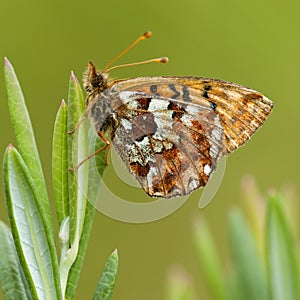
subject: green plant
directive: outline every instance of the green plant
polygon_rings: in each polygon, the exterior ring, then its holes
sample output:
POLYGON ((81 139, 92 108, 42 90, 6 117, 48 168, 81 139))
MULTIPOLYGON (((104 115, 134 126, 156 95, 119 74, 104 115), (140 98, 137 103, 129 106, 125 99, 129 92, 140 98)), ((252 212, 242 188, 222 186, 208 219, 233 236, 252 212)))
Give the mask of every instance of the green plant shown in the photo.
MULTIPOLYGON (((282 197, 274 193, 265 200, 258 191, 253 179, 245 178, 243 188, 246 208, 244 212, 236 208, 232 209, 229 216, 229 245, 231 261, 229 273, 228 263, 224 264, 224 260, 221 256, 214 241, 213 235, 206 222, 197 220, 194 225, 196 248, 199 260, 199 265, 210 297, 205 299, 231 300, 238 299, 251 300, 258 299, 263 300, 280 299, 291 300, 300 299, 300 284, 299 279, 300 271, 297 254, 300 249, 295 242, 296 238, 297 226, 291 227, 291 220, 298 219, 292 216, 298 211, 295 202, 288 201, 288 196, 282 197), (288 207, 293 207, 293 213, 288 211, 288 207)), ((168 299, 187 299, 184 297, 168 297, 168 299)), ((194 289, 191 283, 186 289, 190 291, 194 289)), ((172 279, 168 281, 172 284, 172 279)))
MULTIPOLYGON (((89 150, 87 141, 88 133, 86 126, 80 126, 78 135, 68 135, 67 131, 73 129, 77 123, 84 108, 84 99, 79 83, 72 72, 69 85, 68 108, 63 100, 58 111, 54 127, 52 168, 54 197, 57 219, 59 227, 60 257, 59 262, 54 240, 57 236, 53 228, 53 219, 44 177, 32 127, 21 89, 13 68, 9 61, 5 59, 5 73, 9 110, 17 142, 17 148, 11 145, 7 147, 4 157, 3 170, 6 200, 11 230, 2 222, 0 222, 0 281, 5 299, 69 299, 73 298, 78 281, 92 225, 94 213, 94 207, 87 201, 87 197, 93 196, 91 190, 92 182, 89 182, 89 165, 85 164, 76 172, 68 172, 68 166, 78 163, 82 158, 87 156, 89 150)), ((118 266, 118 255, 116 249, 109 258, 97 285, 94 295, 94 299, 110 299, 115 282, 118 266)), ((97 171, 102 175, 104 168, 103 157, 97 162, 97 171)))

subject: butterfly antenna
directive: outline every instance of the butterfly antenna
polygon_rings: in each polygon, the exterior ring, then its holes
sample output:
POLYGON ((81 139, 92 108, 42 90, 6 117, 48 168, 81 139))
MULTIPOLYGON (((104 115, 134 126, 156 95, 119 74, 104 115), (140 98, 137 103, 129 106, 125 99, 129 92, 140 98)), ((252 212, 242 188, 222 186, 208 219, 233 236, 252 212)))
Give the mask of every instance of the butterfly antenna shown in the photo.
POLYGON ((157 62, 164 63, 168 62, 168 59, 164 57, 163 58, 153 59, 141 62, 134 63, 130 64, 126 64, 117 66, 111 68, 107 68, 111 65, 117 60, 125 54, 137 44, 141 41, 151 37, 152 36, 152 32, 150 31, 148 31, 146 32, 138 38, 130 45, 115 57, 106 65, 102 71, 103 72, 107 72, 112 70, 113 69, 129 66, 142 64, 152 62, 157 62))
POLYGON ((137 44, 141 41, 151 37, 152 33, 151 31, 148 31, 146 32, 138 38, 130 45, 115 57, 107 64, 103 70, 103 71, 107 71, 108 67, 125 54, 137 44))
POLYGON ((107 72, 109 72, 115 69, 126 67, 139 65, 146 64, 154 62, 161 63, 166 63, 168 62, 168 58, 166 57, 162 57, 160 58, 156 58, 142 61, 133 63, 124 64, 115 66, 105 70, 107 72))

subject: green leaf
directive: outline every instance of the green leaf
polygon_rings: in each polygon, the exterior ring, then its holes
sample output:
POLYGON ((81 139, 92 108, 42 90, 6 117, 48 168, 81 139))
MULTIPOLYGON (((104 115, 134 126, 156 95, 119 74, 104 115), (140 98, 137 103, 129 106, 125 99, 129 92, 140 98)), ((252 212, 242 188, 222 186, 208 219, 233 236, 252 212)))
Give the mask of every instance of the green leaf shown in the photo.
POLYGON ((107 300, 111 299, 111 298, 113 291, 118 270, 118 257, 117 248, 111 255, 107 261, 101 276, 98 282, 93 298, 95 300, 107 300))
POLYGON ((217 248, 215 244, 211 233, 206 223, 204 222, 197 222, 195 228, 195 238, 197 253, 199 258, 200 266, 203 271, 209 291, 212 296, 212 299, 216 299, 223 300, 227 299, 226 294, 227 296, 225 285, 226 287, 225 277, 223 274, 222 266, 220 261, 219 256, 216 250, 217 248))
POLYGON ((62 222, 69 214, 69 209, 68 186, 68 172, 67 141, 67 108, 66 104, 63 99, 60 107, 56 117, 54 128, 53 140, 52 153, 52 177, 54 193, 54 197, 56 206, 56 210, 59 226, 62 222))
POLYGON ((24 300, 33 299, 31 295, 29 287, 23 271, 19 261, 12 237, 11 233, 9 229, 4 223, 0 221, 0 280, 4 297, 7 300, 24 300))
MULTIPOLYGON (((77 233, 77 238, 80 237, 81 232, 84 220, 86 200, 86 195, 84 190, 87 185, 87 165, 84 165, 76 171, 68 173, 69 204, 70 212, 70 240, 72 244, 77 233)), ((81 88, 76 76, 72 72, 70 77, 68 99, 68 109, 67 128, 69 132, 75 128, 82 117, 84 109, 84 100, 81 88)), ((87 135, 85 126, 79 126, 75 133, 68 135, 68 163, 69 167, 76 167, 88 154, 88 144, 85 138, 87 135)))
MULTIPOLYGON (((65 299, 72 299, 74 295, 82 266, 93 221, 94 212, 94 208, 87 200, 87 195, 89 187, 89 173, 88 175, 89 164, 85 164, 76 171, 70 171, 68 175, 70 218, 70 232, 71 250, 69 253, 72 257, 69 264, 68 279, 65 295, 65 299)), ((68 108, 68 118, 67 125, 68 131, 72 131, 78 124, 82 117, 84 109, 84 100, 79 82, 72 72, 69 85, 68 108)), ((85 158, 88 156, 88 131, 84 122, 77 129, 75 133, 68 135, 68 163, 70 167, 74 167, 85 158)), ((62 272, 66 273, 66 269, 62 272)))
POLYGON ((87 247, 90 234, 92 227, 95 210, 94 206, 88 202, 87 204, 86 211, 85 220, 83 229, 79 245, 79 247, 76 259, 70 270, 68 280, 67 287, 65 295, 65 299, 73 299, 80 275, 87 247))
POLYGON ((230 242, 232 257, 234 264, 234 269, 236 274, 234 287, 238 290, 234 292, 239 295, 239 299, 251 300, 256 299, 265 300, 263 299, 268 299, 268 289, 266 275, 263 265, 258 256, 258 250, 253 235, 250 230, 246 220, 239 210, 233 210, 230 216, 230 242))
POLYGON ((36 144, 33 130, 23 94, 19 83, 13 67, 7 58, 5 58, 4 72, 5 76, 9 111, 16 138, 19 151, 31 173, 31 175, 37 187, 39 194, 39 198, 38 200, 44 208, 48 224, 53 232, 51 211, 50 207, 42 168, 36 144))
POLYGON ((40 215, 43 220, 45 228, 54 272, 58 276, 54 276, 55 283, 58 299, 61 296, 57 257, 54 240, 54 236, 51 211, 46 188, 46 184, 44 178, 38 152, 36 146, 34 134, 22 91, 13 68, 7 58, 5 58, 5 63, 4 70, 6 82, 8 101, 9 111, 20 152, 22 157, 22 161, 30 171, 30 175, 28 175, 32 180, 37 190, 36 195, 39 195, 35 199, 38 207, 40 215))
POLYGON ((269 198, 267 213, 267 226, 266 231, 267 251, 266 255, 268 264, 268 271, 271 299, 286 299, 284 300, 300 299, 299 288, 298 284, 299 272, 297 268, 297 261, 294 250, 294 244, 292 238, 292 234, 288 226, 285 214, 281 203, 281 199, 275 195, 269 198))
POLYGON ((4 161, 4 170, 5 190, 9 217, 13 235, 20 262, 24 271, 34 299, 61 299, 60 288, 56 285, 59 280, 59 276, 55 265, 53 265, 53 252, 51 252, 51 245, 48 243, 49 239, 49 228, 45 225, 46 221, 43 214, 40 213, 42 210, 38 201, 39 196, 39 192, 29 172, 27 166, 18 152, 10 145, 5 152, 4 161))

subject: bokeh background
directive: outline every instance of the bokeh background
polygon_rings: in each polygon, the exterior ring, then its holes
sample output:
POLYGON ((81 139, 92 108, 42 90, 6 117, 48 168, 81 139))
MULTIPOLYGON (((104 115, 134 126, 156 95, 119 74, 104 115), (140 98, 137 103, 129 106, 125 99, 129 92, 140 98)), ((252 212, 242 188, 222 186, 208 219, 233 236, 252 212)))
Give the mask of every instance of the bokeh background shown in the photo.
MULTIPOLYGON (((299 187, 299 135, 300 89, 299 79, 300 59, 299 14, 300 2, 295 0, 209 1, 196 0, 174 1, 157 0, 147 1, 130 0, 124 1, 66 1, 0 1, 0 58, 7 56, 14 65, 23 89, 35 132, 43 167, 51 196, 51 148, 54 119, 62 98, 67 98, 69 74, 72 69, 80 79, 89 59, 101 68, 145 30, 151 30, 154 35, 127 54, 120 62, 132 62, 153 57, 168 56, 171 62, 166 65, 155 64, 122 69, 113 73, 114 77, 119 78, 152 75, 192 75, 225 79, 255 88, 263 93, 275 102, 275 108, 266 123, 246 146, 241 148, 228 158, 224 180, 214 200, 204 209, 200 210, 197 204, 202 191, 195 192, 181 208, 167 218, 148 224, 129 224, 115 221, 97 212, 76 299, 90 299, 106 260, 115 247, 119 249, 120 267, 113 299, 164 299, 166 275, 168 268, 175 263, 183 266, 193 276, 198 292, 205 299, 206 290, 201 278, 201 272, 195 263, 196 257, 192 231, 192 218, 209 220, 225 261, 228 246, 226 241, 227 213, 232 206, 240 206, 242 201, 240 183, 243 175, 252 174, 263 192, 271 188, 280 189, 283 185, 292 184, 299 187)), ((15 141, 8 113, 4 83, 3 72, 0 72, 0 152, 4 152, 6 146, 15 141)), ((7 222, 3 188, 1 183, 0 217, 7 222)))

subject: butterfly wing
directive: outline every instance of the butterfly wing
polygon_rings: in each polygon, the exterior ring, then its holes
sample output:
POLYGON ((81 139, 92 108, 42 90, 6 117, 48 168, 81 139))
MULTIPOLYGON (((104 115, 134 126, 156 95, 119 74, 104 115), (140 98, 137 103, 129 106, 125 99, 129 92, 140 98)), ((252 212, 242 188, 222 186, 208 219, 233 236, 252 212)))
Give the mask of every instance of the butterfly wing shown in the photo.
POLYGON ((131 100, 123 105, 116 111, 118 123, 112 139, 115 148, 129 169, 134 175, 147 193, 151 196, 170 198, 176 196, 188 194, 195 189, 205 185, 211 173, 215 168, 217 159, 222 151, 222 134, 223 130, 220 125, 219 118, 210 108, 193 107, 192 111, 185 110, 183 106, 171 99, 161 98, 145 98, 143 94, 132 92, 131 100))
POLYGON ((190 77, 145 77, 114 82, 108 90, 104 91, 102 96, 112 113, 113 117, 111 136, 114 147, 130 171, 137 179, 145 191, 151 196, 170 198, 176 196, 189 194, 194 190, 205 185, 216 166, 219 157, 229 153, 246 142, 249 138, 262 124, 271 111, 273 103, 257 91, 229 82, 213 79, 190 77))

